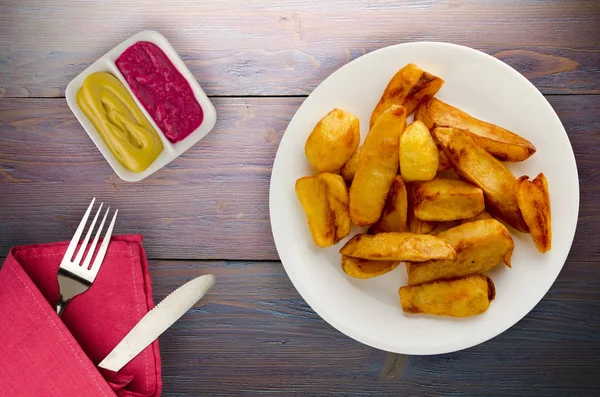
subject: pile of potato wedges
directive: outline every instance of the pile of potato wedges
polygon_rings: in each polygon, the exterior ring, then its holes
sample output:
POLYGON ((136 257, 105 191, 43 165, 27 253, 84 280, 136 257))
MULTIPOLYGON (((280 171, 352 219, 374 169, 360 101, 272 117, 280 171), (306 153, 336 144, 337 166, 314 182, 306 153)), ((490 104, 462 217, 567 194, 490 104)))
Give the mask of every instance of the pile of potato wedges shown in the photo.
POLYGON ((360 147, 360 122, 356 116, 341 109, 333 109, 318 122, 306 142, 305 155, 318 174, 297 179, 296 193, 307 216, 309 228, 315 243, 321 248, 336 244, 349 235, 352 224, 368 228, 366 233, 353 236, 340 250, 342 270, 348 275, 360 279, 376 277, 392 271, 402 262, 406 263, 409 284, 398 289, 403 312, 463 317, 485 313, 495 296, 494 282, 484 273, 501 263, 510 268, 514 244, 509 228, 530 235, 541 254, 551 249, 551 220, 548 184, 543 172, 531 181, 527 175, 516 178, 503 162, 524 161, 536 152, 535 145, 513 132, 477 118, 434 97, 445 81, 409 63, 393 76, 371 115, 369 132, 360 147), (407 127, 407 117, 414 112, 414 121, 407 127))

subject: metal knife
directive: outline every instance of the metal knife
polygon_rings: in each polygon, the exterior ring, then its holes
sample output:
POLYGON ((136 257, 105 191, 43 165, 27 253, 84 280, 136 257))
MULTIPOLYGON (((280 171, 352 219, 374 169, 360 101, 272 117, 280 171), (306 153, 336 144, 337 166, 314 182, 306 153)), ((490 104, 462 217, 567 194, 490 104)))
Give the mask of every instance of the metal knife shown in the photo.
POLYGON ((210 274, 190 280, 171 293, 143 317, 98 366, 102 368, 117 372, 121 369, 156 339, 195 304, 199 300, 203 297, 214 284, 216 278, 210 274))

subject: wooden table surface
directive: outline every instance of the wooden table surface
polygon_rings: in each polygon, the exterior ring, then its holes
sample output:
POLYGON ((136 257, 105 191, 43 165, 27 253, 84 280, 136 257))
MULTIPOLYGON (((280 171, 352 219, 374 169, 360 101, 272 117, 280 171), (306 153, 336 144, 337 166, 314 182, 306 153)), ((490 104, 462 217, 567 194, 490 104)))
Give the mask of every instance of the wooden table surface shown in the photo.
POLYGON ((144 0, 74 1, 0 0, 0 256, 5 256, 12 245, 68 240, 92 195, 120 209, 117 233, 144 233, 157 301, 194 274, 212 272, 219 281, 208 297, 159 339, 163 362, 164 396, 266 395, 398 395, 567 396, 600 394, 600 246, 600 2, 583 0, 493 1, 442 0, 372 1, 232 0, 228 1, 144 0), (567 131, 578 162, 581 196, 578 230, 568 261, 550 292, 524 320, 493 340, 461 352, 435 356, 400 356, 369 348, 341 334, 319 318, 295 291, 278 260, 269 225, 268 192, 272 162, 285 127, 306 96, 335 69, 364 54, 392 44, 422 40, 446 41, 473 47, 501 59, 529 78, 555 108, 567 131), (217 107, 218 121, 213 132, 174 162, 141 183, 124 183, 113 173, 66 105, 64 93, 68 81, 115 45, 141 29, 157 29, 169 39, 217 107))

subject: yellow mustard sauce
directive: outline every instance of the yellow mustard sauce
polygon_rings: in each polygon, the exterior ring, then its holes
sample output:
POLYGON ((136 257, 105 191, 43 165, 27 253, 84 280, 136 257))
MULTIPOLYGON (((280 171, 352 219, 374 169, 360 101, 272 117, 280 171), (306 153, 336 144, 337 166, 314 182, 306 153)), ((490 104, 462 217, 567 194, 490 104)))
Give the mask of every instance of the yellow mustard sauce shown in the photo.
POLYGON ((158 156, 163 149, 163 145, 157 133, 136 104, 124 85, 116 78, 108 73, 100 72, 89 75, 85 80, 77 95, 77 101, 81 109, 93 124, 111 152, 127 169, 137 173, 144 171, 158 156))

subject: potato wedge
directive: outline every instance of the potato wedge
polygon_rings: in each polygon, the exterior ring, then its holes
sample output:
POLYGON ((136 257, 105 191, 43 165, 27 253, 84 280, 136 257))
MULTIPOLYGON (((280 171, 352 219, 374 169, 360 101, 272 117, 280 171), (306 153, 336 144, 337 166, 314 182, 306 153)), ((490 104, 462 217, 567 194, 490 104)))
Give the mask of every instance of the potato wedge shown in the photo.
POLYGON ((317 177, 325 182, 327 186, 327 197, 330 209, 333 211, 335 220, 335 227, 336 229, 334 243, 336 243, 350 234, 351 222, 349 215, 349 199, 347 187, 342 177, 339 175, 328 173, 320 173, 317 177))
POLYGON ((370 120, 370 127, 372 127, 379 116, 393 105, 403 105, 406 109, 406 115, 411 114, 420 103, 430 97, 433 97, 439 90, 444 82, 441 78, 435 76, 424 71, 414 64, 408 64, 397 72, 392 78, 385 89, 380 100, 373 111, 370 120))
POLYGON ((494 219, 487 211, 483 211, 482 213, 473 217, 468 218, 459 220, 462 225, 463 224, 480 220, 490 219, 494 219))
POLYGON ((403 311, 407 313, 418 313, 458 317, 465 317, 474 316, 485 312, 489 307, 490 303, 495 297, 495 287, 492 280, 484 275, 477 274, 454 279, 441 280, 414 286, 404 286, 399 289, 399 294, 403 311))
POLYGON ((407 232, 419 234, 428 234, 432 232, 437 226, 439 222, 429 221, 425 221, 421 220, 415 216, 414 209, 414 203, 415 199, 414 194, 414 183, 409 183, 411 184, 406 184, 407 188, 407 197, 408 201, 407 212, 407 232))
POLYGON ((469 183, 458 180, 440 178, 436 178, 428 182, 416 183, 413 186, 414 202, 414 208, 415 214, 419 219, 429 221, 449 221, 467 218, 475 216, 484 211, 485 205, 483 191, 479 188, 469 183))
POLYGON ((400 261, 374 261, 346 256, 342 256, 342 270, 348 275, 355 278, 366 279, 383 275, 395 269, 399 265, 400 261))
POLYGON ((320 172, 332 172, 340 169, 348 160, 357 148, 360 142, 360 134, 359 119, 352 114, 341 109, 335 108, 320 120, 316 125, 307 140, 305 146, 305 152, 306 156, 312 165, 320 172))
POLYGON ((350 215, 353 222, 360 227, 376 223, 380 218, 392 183, 397 174, 399 166, 398 154, 400 137, 406 126, 406 112, 404 107, 394 105, 382 114, 369 133, 360 154, 358 167, 350 189, 350 215))
POLYGON ((455 259, 456 253, 449 243, 442 239, 431 235, 422 235, 411 233, 382 233, 374 235, 360 234, 356 235, 351 239, 339 250, 342 255, 371 260, 394 261, 412 261, 416 262, 434 259, 455 259))
POLYGON ((409 125, 401 136, 400 143, 399 157, 401 174, 404 181, 408 182, 415 181, 428 181, 434 178, 438 170, 439 164, 439 151, 426 125, 418 120, 409 125))
POLYGON ((438 226, 437 222, 425 221, 421 220, 414 215, 414 211, 409 211, 407 218, 407 231, 412 233, 421 234, 429 234, 438 226))
POLYGON ((502 163, 476 144, 470 136, 462 130, 455 128, 438 127, 433 129, 432 133, 436 142, 440 145, 456 171, 461 178, 474 184, 483 190, 487 202, 490 210, 497 214, 499 218, 515 229, 524 232, 528 232, 528 228, 521 214, 516 197, 516 179, 509 169, 502 163))
POLYGON ((540 173, 533 181, 529 181, 529 176, 524 176, 520 177, 517 182, 517 198, 520 210, 529 228, 531 235, 536 246, 541 253, 545 253, 551 249, 551 243, 552 237, 550 200, 547 180, 544 174, 540 173))
POLYGON ((402 232, 406 231, 407 219, 407 208, 408 204, 407 199, 407 191, 406 186, 400 176, 396 176, 392 183, 382 215, 378 222, 371 227, 370 232, 373 234, 385 232, 402 232))
POLYGON ((335 223, 335 215, 329 204, 327 193, 328 188, 326 182, 321 179, 314 177, 304 177, 297 180, 295 186, 296 193, 307 216, 309 228, 315 243, 321 247, 328 247, 335 243, 336 230, 335 223))
POLYGON ((347 183, 351 183, 353 181, 358 165, 360 153, 362 152, 363 146, 359 146, 346 163, 341 169, 341 174, 343 178, 347 183))
POLYGON ((438 172, 444 171, 448 170, 452 168, 452 165, 443 151, 438 149, 439 154, 438 167, 438 172))
POLYGON ((436 235, 450 244, 456 252, 456 260, 433 260, 417 263, 407 263, 408 285, 415 285, 435 280, 450 278, 485 272, 491 269, 503 261, 509 268, 511 264, 511 258, 514 247, 514 243, 511 235, 503 224, 494 219, 487 219, 460 225, 436 235))
POLYGON ((528 158, 535 153, 536 149, 534 145, 524 138, 510 131, 493 124, 474 118, 465 112, 442 101, 436 98, 432 98, 419 106, 415 115, 415 119, 424 122, 430 129, 437 125, 439 127, 444 126, 458 128, 467 131, 476 143, 497 158, 503 161, 522 161, 528 158))

